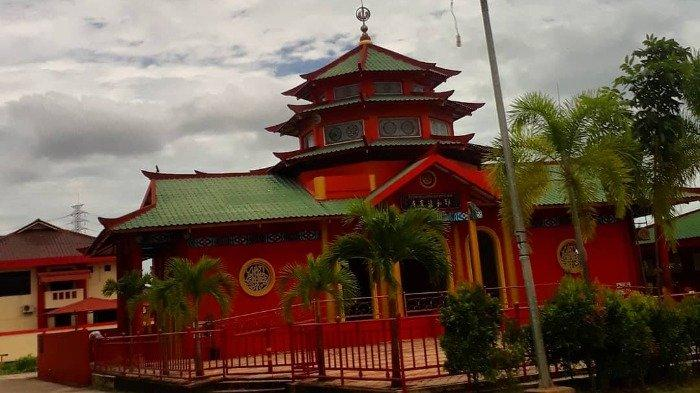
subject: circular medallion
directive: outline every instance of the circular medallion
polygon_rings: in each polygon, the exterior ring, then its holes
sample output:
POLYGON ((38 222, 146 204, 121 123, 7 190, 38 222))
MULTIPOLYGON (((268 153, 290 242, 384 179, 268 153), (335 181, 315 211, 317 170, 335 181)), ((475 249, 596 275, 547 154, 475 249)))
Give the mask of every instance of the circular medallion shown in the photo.
POLYGON ((412 121, 408 120, 406 120, 401 123, 401 130, 404 136, 410 136, 414 134, 415 132, 415 125, 412 121))
POLYGON ((427 189, 434 187, 437 181, 435 173, 431 171, 426 171, 420 174, 419 181, 421 185, 421 186, 427 189))
POLYGON ((348 139, 356 139, 359 135, 359 128, 356 124, 352 124, 347 127, 346 132, 348 139))
POLYGON ((395 123, 391 121, 386 121, 382 123, 382 134, 386 136, 395 136, 397 132, 397 127, 395 123))
POLYGON ((342 132, 340 128, 338 127, 332 127, 328 133, 328 137, 331 142, 336 142, 340 140, 342 136, 342 132))
POLYGON ((371 14, 369 9, 363 6, 360 6, 356 11, 356 17, 359 21, 364 22, 365 22, 370 18, 371 14))
POLYGON ((562 241, 558 247, 557 254, 557 258, 559 263, 563 270, 567 273, 574 274, 581 273, 582 268, 579 262, 577 249, 576 248, 576 243, 574 239, 567 239, 562 241))
POLYGON ((258 297, 263 296, 270 292, 274 286, 275 276, 274 270, 271 264, 265 260, 259 258, 255 258, 248 261, 242 266, 239 275, 239 283, 244 292, 249 295, 258 297))

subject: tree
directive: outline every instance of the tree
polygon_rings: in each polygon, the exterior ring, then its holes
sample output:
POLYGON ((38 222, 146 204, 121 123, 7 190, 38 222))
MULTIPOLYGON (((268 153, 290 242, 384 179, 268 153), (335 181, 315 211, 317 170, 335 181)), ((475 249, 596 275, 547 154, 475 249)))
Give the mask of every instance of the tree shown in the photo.
MULTIPOLYGON (((173 296, 177 296, 186 301, 192 318, 192 325, 197 330, 199 326, 199 312, 201 303, 204 298, 211 297, 217 302, 223 315, 228 314, 235 286, 233 278, 224 270, 220 260, 203 255, 194 265, 188 258, 171 258, 166 265, 165 274, 166 282, 172 285, 171 289, 173 296)), ((196 375, 201 377, 204 373, 202 359, 201 338, 199 334, 195 332, 195 361, 196 375)))
POLYGON ((700 61, 697 54, 693 55, 690 48, 682 47, 674 40, 649 35, 643 42, 644 47, 634 51, 631 56, 627 56, 621 67, 623 74, 615 80, 615 86, 622 89, 634 111, 632 132, 641 149, 641 158, 638 162, 635 177, 638 181, 637 199, 640 205, 649 209, 654 219, 657 237, 657 251, 663 275, 664 286, 671 290, 672 284, 668 258, 667 242, 675 248, 675 231, 673 225, 675 214, 674 206, 683 196, 683 188, 692 182, 700 169, 700 129, 698 122, 700 107, 700 61))
POLYGON ((499 300, 491 297, 482 286, 460 286, 455 295, 449 295, 440 311, 440 321, 446 332, 440 342, 447 359, 445 365, 447 370, 451 373, 468 373, 476 384, 480 375, 491 376, 495 373, 493 367, 496 344, 499 334, 499 328, 502 312, 499 300))
POLYGON ((141 296, 148 288, 152 280, 151 274, 143 274, 138 270, 133 270, 128 272, 116 281, 110 278, 105 283, 102 290, 104 296, 110 297, 116 294, 119 301, 123 302, 126 306, 127 312, 128 330, 130 336, 133 332, 133 319, 135 311, 140 303, 141 296))
MULTIPOLYGON (((607 202, 613 205, 617 216, 623 216, 631 200, 629 186, 632 181, 630 163, 634 145, 629 130, 630 120, 628 111, 619 95, 612 91, 600 91, 593 94, 582 94, 560 105, 548 96, 540 93, 529 93, 517 99, 510 110, 512 151, 515 165, 516 184, 525 221, 529 222, 537 204, 548 188, 563 191, 563 197, 568 203, 575 235, 577 253, 584 277, 590 282, 590 274, 585 253, 584 242, 593 236, 595 227, 594 203, 599 202, 603 193, 607 202)), ((500 138, 496 142, 492 158, 495 163, 491 171, 491 179, 502 192, 504 200, 509 200, 505 179, 505 171, 500 138)), ((507 224, 512 222, 511 205, 505 202, 501 204, 501 215, 507 224)))
POLYGON ((437 282, 446 280, 450 273, 451 265, 447 258, 443 237, 443 233, 446 227, 444 216, 436 210, 421 208, 412 208, 402 213, 396 206, 376 208, 363 201, 356 201, 349 208, 348 223, 356 223, 355 231, 341 236, 330 246, 326 257, 332 261, 344 261, 348 263, 359 260, 366 264, 370 278, 376 288, 382 281, 388 285, 388 305, 390 320, 392 359, 392 382, 395 386, 400 380, 400 371, 397 293, 398 283, 394 273, 395 266, 402 260, 414 260, 424 265, 432 280, 437 282))
POLYGON ((323 347, 323 332, 321 324, 322 297, 327 294, 337 303, 341 311, 347 301, 357 296, 358 290, 356 277, 349 269, 347 263, 343 262, 336 264, 322 258, 314 258, 309 256, 305 265, 293 264, 287 265, 282 269, 278 283, 281 294, 281 304, 285 317, 288 321, 292 321, 292 307, 295 300, 300 300, 302 305, 307 308, 313 309, 315 321, 317 325, 317 335, 316 356, 318 365, 319 375, 325 376, 325 365, 323 347))

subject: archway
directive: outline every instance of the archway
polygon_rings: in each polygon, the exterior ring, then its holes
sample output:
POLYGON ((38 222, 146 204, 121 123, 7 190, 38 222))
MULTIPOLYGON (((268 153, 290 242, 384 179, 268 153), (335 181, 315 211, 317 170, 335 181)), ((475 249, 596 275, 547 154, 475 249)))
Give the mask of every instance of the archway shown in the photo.
POLYGON ((345 312, 345 316, 346 320, 370 319, 374 316, 373 308, 374 308, 372 296, 372 284, 367 267, 366 262, 360 259, 353 259, 348 264, 349 268, 356 278, 358 285, 358 290, 357 299, 346 307, 345 312))
POLYGON ((404 299, 404 307, 406 315, 412 315, 433 312, 442 304, 447 288, 447 280, 437 283, 430 279, 431 274, 423 264, 415 260, 405 260, 400 262, 401 282, 404 299))
POLYGON ((484 287, 491 296, 500 298, 501 291, 499 288, 501 285, 499 270, 499 265, 501 260, 499 240, 493 231, 480 227, 477 231, 477 237, 479 249, 479 256, 481 267, 482 283, 484 287))

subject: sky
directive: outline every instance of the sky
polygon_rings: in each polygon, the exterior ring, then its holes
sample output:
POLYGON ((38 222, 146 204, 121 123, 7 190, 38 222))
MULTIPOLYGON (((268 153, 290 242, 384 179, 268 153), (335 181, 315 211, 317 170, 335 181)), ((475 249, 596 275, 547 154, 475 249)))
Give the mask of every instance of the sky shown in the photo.
MULTIPOLYGON (((266 132, 263 127, 285 121, 292 113, 285 107, 296 100, 279 94, 303 81, 298 75, 317 69, 356 45, 360 34, 355 12, 360 0, 110 1, 0 1, 0 234, 7 233, 39 217, 66 227, 71 205, 80 201, 88 212, 88 233, 95 235, 101 228, 95 217, 116 217, 139 207, 147 182, 139 170, 160 168, 161 172, 244 171, 276 163, 272 152, 296 149, 297 141, 266 132)), ((624 57, 640 45, 646 33, 677 39, 682 45, 697 46, 700 39, 700 0, 491 0, 490 9, 506 105, 525 91, 543 91, 565 99, 579 92, 611 84, 624 57)), ((498 129, 479 5, 477 0, 455 0, 455 11, 463 47, 455 46, 455 29, 448 0, 364 0, 372 15, 367 24, 374 43, 423 61, 435 62, 442 67, 463 70, 441 87, 455 92, 454 99, 487 103, 485 107, 455 124, 456 134, 476 133, 476 143, 490 144, 498 129)))

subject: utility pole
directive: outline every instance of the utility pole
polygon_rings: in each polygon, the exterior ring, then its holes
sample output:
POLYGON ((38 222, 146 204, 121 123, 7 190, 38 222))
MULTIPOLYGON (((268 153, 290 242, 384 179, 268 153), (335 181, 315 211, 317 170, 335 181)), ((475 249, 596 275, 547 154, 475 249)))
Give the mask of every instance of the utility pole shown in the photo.
POLYGON ((80 203, 70 206, 73 210, 70 215, 71 219, 71 226, 73 231, 77 232, 82 233, 87 230, 87 220, 86 218, 87 212, 83 210, 84 204, 80 203))
POLYGON ((495 50, 487 0, 480 0, 489 60, 490 66, 502 144, 503 155, 505 163, 511 207, 513 213, 514 233, 516 238, 527 298, 535 349, 536 360, 539 373, 539 389, 548 390, 555 388, 550 376, 548 363, 546 357, 539 317, 535 288, 530 259, 530 249, 523 219, 520 209, 519 198, 515 184, 515 173, 511 150, 505 111, 495 50))

